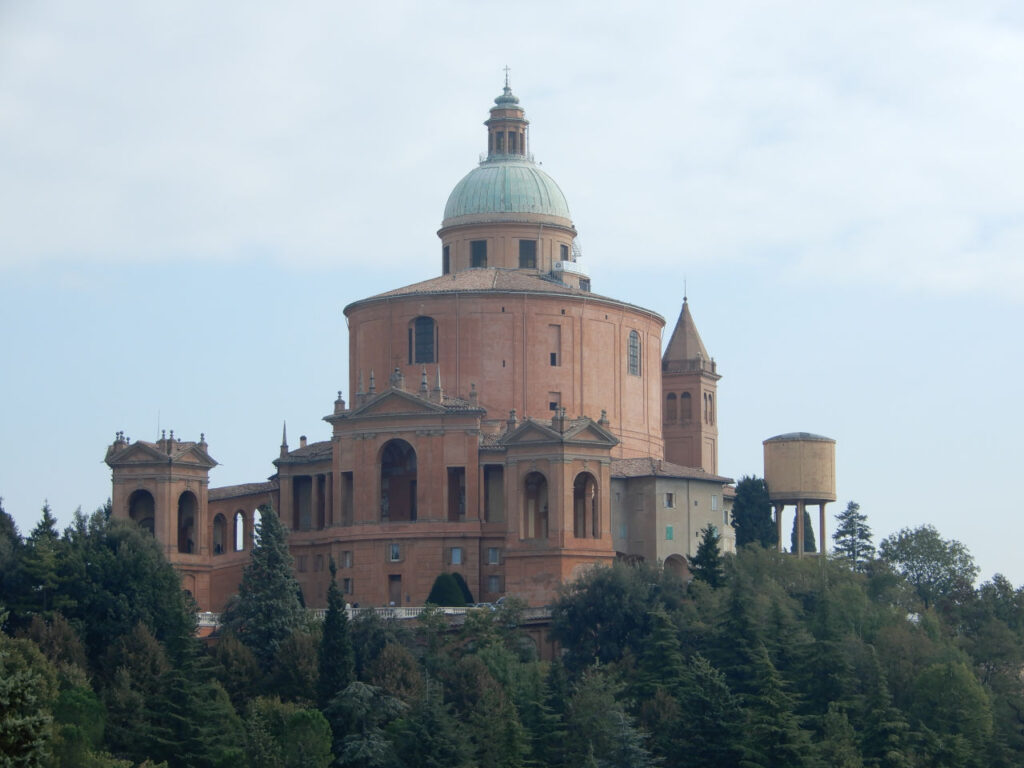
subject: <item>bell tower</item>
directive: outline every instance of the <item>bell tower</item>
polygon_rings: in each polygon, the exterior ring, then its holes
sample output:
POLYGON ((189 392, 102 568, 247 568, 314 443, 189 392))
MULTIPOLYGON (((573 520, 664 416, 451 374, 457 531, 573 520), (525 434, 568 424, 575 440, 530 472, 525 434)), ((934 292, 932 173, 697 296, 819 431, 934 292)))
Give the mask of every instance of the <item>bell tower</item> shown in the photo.
POLYGON ((662 359, 662 392, 663 432, 666 460, 687 467, 699 468, 712 474, 718 474, 717 382, 720 378, 715 361, 708 355, 689 310, 686 296, 676 325, 662 359))

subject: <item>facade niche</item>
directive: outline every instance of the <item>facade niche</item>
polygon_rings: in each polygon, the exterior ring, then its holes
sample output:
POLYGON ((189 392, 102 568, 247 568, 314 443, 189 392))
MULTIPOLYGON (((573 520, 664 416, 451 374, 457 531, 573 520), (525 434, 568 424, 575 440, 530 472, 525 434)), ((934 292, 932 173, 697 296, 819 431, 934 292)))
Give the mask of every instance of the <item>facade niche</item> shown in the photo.
POLYGON ((344 526, 351 526, 354 522, 354 495, 353 471, 341 472, 341 524, 344 526))
POLYGON ((484 465, 484 516, 485 522, 501 522, 505 521, 504 500, 504 467, 500 465, 484 465))
POLYGON ((585 538, 589 536, 593 538, 600 538, 600 516, 598 504, 597 481, 590 472, 582 472, 575 477, 573 489, 574 531, 575 538, 585 538))
POLYGON ((523 529, 522 538, 546 540, 548 536, 548 515, 549 511, 548 498, 548 485, 546 477, 539 472, 529 472, 524 481, 523 529))
POLYGON ((145 530, 153 535, 155 528, 155 502, 151 492, 140 489, 133 492, 129 499, 129 517, 145 530))
POLYGON ((178 552, 183 553, 196 553, 196 520, 198 508, 198 503, 194 494, 190 491, 184 491, 178 498, 178 552))
POLYGON ((386 443, 381 453, 380 472, 380 517, 382 522, 406 522, 415 521, 417 517, 416 501, 417 469, 416 453, 409 443, 401 439, 394 439, 386 443))
POLYGON ((449 467, 447 471, 448 479, 448 521, 455 522, 465 520, 466 514, 466 472, 464 467, 449 467))
POLYGON ((312 478, 308 476, 294 476, 293 481, 293 518, 292 529, 298 531, 307 531, 312 529, 312 478))
POLYGON ((687 422, 692 420, 692 398, 689 392, 684 392, 680 397, 680 417, 683 422, 687 422))

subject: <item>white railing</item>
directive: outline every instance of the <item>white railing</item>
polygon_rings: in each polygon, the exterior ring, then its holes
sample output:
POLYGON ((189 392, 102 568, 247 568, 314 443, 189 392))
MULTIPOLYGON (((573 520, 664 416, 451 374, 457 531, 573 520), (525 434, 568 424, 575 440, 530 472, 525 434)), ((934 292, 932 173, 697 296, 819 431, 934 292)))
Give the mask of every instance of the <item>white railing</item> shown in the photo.
MULTIPOLYGON (((383 619, 406 620, 418 618, 427 608, 426 606, 406 606, 364 607, 354 608, 347 605, 346 612, 350 620, 361 615, 374 614, 383 619)), ((523 609, 521 615, 522 621, 534 621, 547 619, 551 618, 551 609, 547 607, 528 607, 523 609)), ((212 612, 198 612, 197 617, 197 626, 202 627, 217 627, 220 623, 220 613, 212 612)), ((441 607, 437 609, 445 616, 464 616, 473 608, 469 607, 441 607)), ((326 617, 327 609, 321 608, 308 610, 314 619, 322 621, 326 617)))

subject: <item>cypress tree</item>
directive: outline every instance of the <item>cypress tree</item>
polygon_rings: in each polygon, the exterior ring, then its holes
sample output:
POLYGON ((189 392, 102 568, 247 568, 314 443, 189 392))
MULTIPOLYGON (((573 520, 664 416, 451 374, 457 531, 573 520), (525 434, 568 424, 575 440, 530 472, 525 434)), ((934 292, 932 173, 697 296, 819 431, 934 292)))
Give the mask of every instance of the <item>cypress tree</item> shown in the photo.
POLYGON ((253 548, 249 564, 244 569, 237 602, 226 613, 225 623, 253 652, 265 668, 269 668, 277 655, 280 646, 303 621, 303 611, 297 597, 299 588, 292 571, 293 561, 287 546, 287 533, 273 509, 261 506, 260 520, 256 525, 257 544, 253 548))
POLYGON ((736 486, 736 495, 732 510, 732 523, 736 532, 736 544, 737 548, 756 542, 768 550, 777 546, 776 528, 772 520, 771 503, 766 483, 763 479, 751 476, 743 476, 736 486))
POLYGON ((694 578, 705 582, 714 588, 720 587, 724 579, 722 557, 719 542, 720 538, 717 528, 710 524, 700 530, 701 539, 697 551, 691 560, 690 567, 694 578))
POLYGON ((333 556, 330 560, 331 581, 328 589, 327 606, 318 658, 319 663, 318 698, 321 709, 326 709, 332 699, 350 683, 355 679, 355 659, 348 619, 344 598, 336 580, 336 566, 333 556))
MULTIPOLYGON (((810 514, 805 508, 804 513, 804 553, 813 553, 817 551, 814 531, 810 514)), ((798 543, 797 516, 794 516, 794 521, 791 533, 791 552, 796 553, 798 549, 798 543)))

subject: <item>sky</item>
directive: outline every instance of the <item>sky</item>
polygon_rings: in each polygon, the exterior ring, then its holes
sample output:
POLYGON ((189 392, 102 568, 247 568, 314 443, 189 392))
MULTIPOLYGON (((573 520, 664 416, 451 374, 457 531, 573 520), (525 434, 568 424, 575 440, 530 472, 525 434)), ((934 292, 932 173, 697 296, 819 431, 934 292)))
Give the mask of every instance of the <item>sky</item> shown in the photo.
POLYGON ((654 309, 674 324, 685 290, 700 333, 719 370, 720 472, 732 477, 763 474, 763 439, 804 430, 837 440, 838 511, 859 502, 878 540, 904 527, 930 524, 970 548, 985 580, 997 572, 1024 584, 1019 498, 1006 490, 1024 465, 1021 342, 1024 306, 1024 5, 1012 2, 530 2, 92 2, 0 2, 0 498, 27 535, 47 500, 62 523, 106 501, 111 475, 102 458, 116 431, 147 441, 172 428, 180 439, 206 437, 217 466, 212 486, 262 480, 271 474, 285 420, 293 446, 301 433, 322 441, 337 389, 348 391, 346 303, 440 273, 438 229, 448 193, 484 152, 487 111, 502 88, 505 66, 531 122, 531 150, 566 194, 595 292, 654 309))

